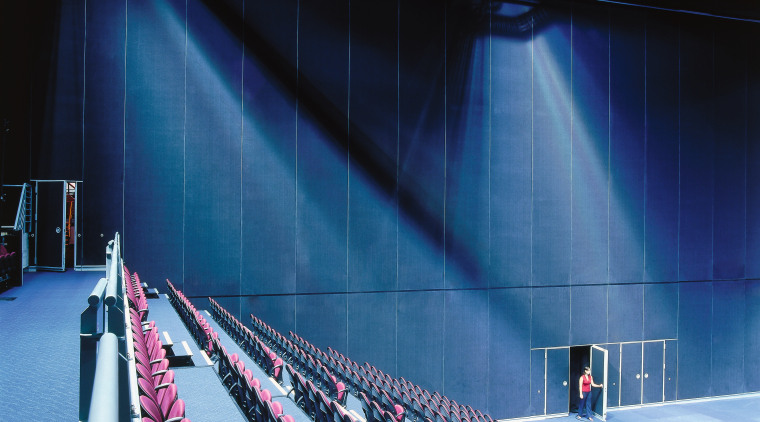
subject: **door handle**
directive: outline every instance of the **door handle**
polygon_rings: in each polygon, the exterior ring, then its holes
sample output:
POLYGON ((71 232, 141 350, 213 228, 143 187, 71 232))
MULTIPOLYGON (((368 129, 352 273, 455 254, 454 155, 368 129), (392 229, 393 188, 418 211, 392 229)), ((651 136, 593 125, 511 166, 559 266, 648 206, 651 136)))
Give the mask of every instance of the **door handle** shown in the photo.
POLYGON ((636 379, 640 379, 641 377, 641 375, 637 373, 636 375, 636 379))
POLYGON ((56 233, 60 234, 61 233, 61 229, 60 227, 56 227, 56 233))
POLYGON ((648 378, 648 373, 645 373, 644 378, 648 378))

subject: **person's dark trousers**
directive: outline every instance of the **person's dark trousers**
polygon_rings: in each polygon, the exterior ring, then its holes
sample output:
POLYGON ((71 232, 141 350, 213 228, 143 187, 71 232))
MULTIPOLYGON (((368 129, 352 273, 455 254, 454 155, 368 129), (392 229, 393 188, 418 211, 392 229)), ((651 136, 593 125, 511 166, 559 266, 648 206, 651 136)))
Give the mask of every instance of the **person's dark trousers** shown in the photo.
POLYGON ((584 418, 592 418, 591 403, 591 392, 583 393, 583 398, 579 401, 578 406, 578 416, 584 418))

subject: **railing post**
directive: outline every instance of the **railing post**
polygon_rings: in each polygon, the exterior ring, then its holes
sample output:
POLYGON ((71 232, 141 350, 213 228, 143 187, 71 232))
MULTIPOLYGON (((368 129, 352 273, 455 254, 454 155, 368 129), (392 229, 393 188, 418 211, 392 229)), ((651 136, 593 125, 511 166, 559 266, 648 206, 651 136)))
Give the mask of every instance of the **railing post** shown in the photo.
POLYGON ((87 420, 90 406, 90 402, 93 386, 93 381, 95 376, 98 341, 102 333, 99 329, 98 324, 99 320, 98 316, 104 295, 107 282, 107 278, 101 278, 88 298, 88 307, 81 313, 80 328, 80 369, 79 420, 87 420))
POLYGON ((91 395, 89 415, 88 421, 95 421, 113 422, 119 420, 119 408, 117 399, 119 395, 119 364, 118 338, 112 333, 105 333, 101 338, 99 343, 95 376, 91 395))

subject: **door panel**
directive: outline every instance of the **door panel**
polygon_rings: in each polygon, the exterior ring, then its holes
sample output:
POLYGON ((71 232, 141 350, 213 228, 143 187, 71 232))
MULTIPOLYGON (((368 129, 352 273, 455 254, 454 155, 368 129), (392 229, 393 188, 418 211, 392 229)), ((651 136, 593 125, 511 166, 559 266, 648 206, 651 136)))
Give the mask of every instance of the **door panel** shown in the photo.
POLYGON ((530 403, 531 401, 530 412, 531 415, 541 415, 545 414, 545 379, 546 357, 546 349, 531 350, 531 390, 530 403))
POLYGON ((641 404, 641 390, 642 384, 641 380, 642 350, 642 343, 623 343, 621 346, 621 367, 620 406, 641 404))
POLYGON ((642 392, 642 403, 655 403, 663 401, 663 374, 664 352, 664 341, 657 341, 655 342, 645 342, 643 345, 644 352, 643 359, 643 370, 642 381, 643 385, 642 392))
POLYGON ((35 265, 40 269, 56 270, 61 271, 65 270, 64 254, 65 232, 65 185, 63 181, 36 181, 36 201, 35 210, 36 216, 35 233, 35 265))
POLYGON ((81 195, 82 191, 82 182, 78 181, 76 184, 76 201, 75 224, 76 231, 75 238, 75 258, 74 264, 76 268, 82 265, 82 260, 83 254, 82 249, 81 234, 82 222, 83 200, 82 202, 83 195, 81 195))
POLYGON ((608 382, 606 383, 608 404, 608 408, 612 407, 616 407, 620 405, 620 344, 608 344, 604 346, 608 351, 608 382))
POLYGON ((569 356, 570 348, 563 348, 559 349, 547 349, 546 404, 546 415, 562 413, 567 414, 569 410, 569 356))
POLYGON ((677 367, 678 345, 677 340, 667 340, 665 343, 665 362, 664 395, 665 401, 672 401, 677 399, 677 392, 676 388, 677 382, 677 367))
POLYGON ((607 398, 608 372, 608 351, 598 346, 593 346, 591 350, 591 372, 594 382, 598 384, 603 384, 603 389, 592 389, 592 410, 604 420, 606 420, 607 406, 607 398))

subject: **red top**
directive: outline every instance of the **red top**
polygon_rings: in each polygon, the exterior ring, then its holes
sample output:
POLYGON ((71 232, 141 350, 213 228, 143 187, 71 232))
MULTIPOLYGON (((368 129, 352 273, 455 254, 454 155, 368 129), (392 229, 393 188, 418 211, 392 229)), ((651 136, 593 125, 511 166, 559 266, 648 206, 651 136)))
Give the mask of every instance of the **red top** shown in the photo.
POLYGON ((584 374, 582 377, 582 392, 590 392, 591 390, 591 377, 589 374, 588 376, 584 374))

